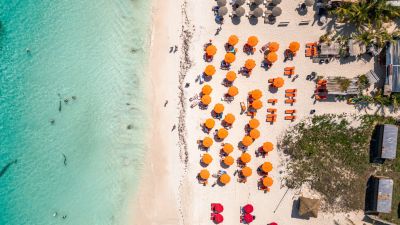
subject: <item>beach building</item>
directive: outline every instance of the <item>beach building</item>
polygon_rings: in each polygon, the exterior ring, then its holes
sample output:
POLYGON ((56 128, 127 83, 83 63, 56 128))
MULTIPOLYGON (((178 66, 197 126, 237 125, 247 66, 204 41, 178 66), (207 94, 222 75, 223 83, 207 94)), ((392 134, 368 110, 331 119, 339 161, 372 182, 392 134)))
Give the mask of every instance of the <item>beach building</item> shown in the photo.
POLYGON ((321 43, 319 46, 320 51, 319 54, 320 57, 334 57, 339 55, 340 53, 340 47, 339 43, 329 43, 331 44, 325 43, 321 43))
POLYGON ((318 217, 318 213, 320 206, 320 201, 319 199, 315 199, 307 198, 302 196, 302 197, 299 198, 299 210, 298 212, 300 217, 313 217, 317 218, 318 217))
POLYGON ((399 73, 400 59, 399 44, 400 40, 396 40, 396 41, 388 43, 386 47, 386 73, 384 89, 384 93, 385 95, 389 95, 394 92, 396 92, 394 93, 400 92, 400 77, 399 73))
POLYGON ((392 202, 393 184, 393 180, 385 177, 376 176, 372 176, 369 180, 367 186, 366 194, 365 209, 365 213, 369 214, 384 213, 390 213, 391 211, 392 202))
POLYGON ((384 125, 377 125, 372 140, 373 140, 372 151, 375 159, 390 159, 392 160, 396 158, 397 143, 398 135, 398 127, 395 125, 386 124, 384 125))

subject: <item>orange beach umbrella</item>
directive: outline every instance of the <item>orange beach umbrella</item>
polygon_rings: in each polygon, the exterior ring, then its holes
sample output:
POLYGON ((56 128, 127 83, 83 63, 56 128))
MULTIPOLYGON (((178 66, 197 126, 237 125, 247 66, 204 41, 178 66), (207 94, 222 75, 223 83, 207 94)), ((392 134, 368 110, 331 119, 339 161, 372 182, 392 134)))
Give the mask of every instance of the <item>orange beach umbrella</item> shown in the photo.
POLYGON ((254 139, 256 139, 260 137, 260 131, 257 129, 252 129, 249 134, 250 137, 254 139))
POLYGON ((233 150, 233 146, 231 144, 227 143, 226 142, 223 146, 223 150, 222 148, 223 152, 225 152, 226 154, 230 154, 233 150))
POLYGON ((251 160, 251 155, 249 153, 245 152, 241 154, 243 155, 240 156, 240 160, 244 163, 249 163, 251 160))
POLYGON ((225 116, 224 121, 228 124, 233 124, 235 121, 235 116, 233 114, 229 113, 225 116))
POLYGON ((277 88, 279 88, 283 86, 284 85, 284 81, 283 78, 279 77, 273 80, 273 86, 277 88))
POLYGON ((222 128, 218 130, 217 134, 218 138, 223 139, 227 137, 229 133, 228 132, 225 128, 222 128))
POLYGON ((241 173, 244 177, 248 177, 252 175, 252 169, 249 167, 246 166, 242 168, 241 173))
POLYGON ((242 144, 247 147, 251 145, 253 143, 253 139, 249 136, 245 136, 242 140, 242 144))
POLYGON ((251 107, 257 110, 262 108, 262 106, 263 106, 261 101, 260 100, 256 100, 251 103, 251 107))
POLYGON ((261 167, 262 171, 266 173, 268 173, 268 172, 272 171, 273 167, 271 163, 269 162, 264 162, 261 167))
POLYGON ((208 118, 204 123, 205 127, 209 129, 212 129, 214 127, 215 123, 214 119, 210 118, 208 118))
POLYGON ((224 110, 224 105, 220 103, 217 103, 214 107, 214 112, 218 114, 222 113, 224 110))
POLYGON ((233 63, 235 60, 236 59, 234 54, 230 52, 226 53, 225 56, 224 61, 229 64, 233 63))
POLYGON ((271 187, 273 184, 273 179, 270 177, 264 177, 262 181, 263 185, 263 186, 267 187, 271 187))
POLYGON ((223 184, 228 184, 229 183, 231 178, 230 177, 228 174, 223 174, 219 177, 219 181, 223 184))
POLYGON ((213 65, 210 65, 206 66, 206 67, 204 71, 205 75, 210 76, 214 75, 216 71, 215 67, 213 65))
POLYGON ((213 160, 212 156, 210 154, 206 153, 204 154, 203 154, 202 158, 202 162, 207 165, 209 165, 213 160))
POLYGON ((235 35, 231 35, 228 39, 228 44, 233 46, 237 44, 239 40, 237 36, 235 35))
POLYGON ((277 61, 278 57, 276 53, 274 52, 270 52, 270 54, 269 52, 265 58, 268 62, 273 63, 277 61))
POLYGON ((208 95, 203 95, 201 98, 201 103, 205 105, 209 105, 211 102, 211 97, 208 95))
POLYGON ((229 71, 228 73, 227 71, 226 78, 229 82, 233 82, 236 78, 236 73, 233 71, 229 71))
POLYGON ((228 95, 232 97, 236 96, 239 92, 238 88, 236 86, 232 86, 228 88, 228 95))
POLYGON ((257 128, 260 124, 259 120, 255 118, 254 118, 250 120, 249 123, 248 122, 250 128, 253 129, 257 128))
POLYGON ((258 89, 256 89, 250 92, 250 97, 255 100, 257 100, 261 98, 262 96, 262 91, 258 89))
POLYGON ((300 43, 298 42, 291 42, 289 46, 289 50, 293 52, 297 52, 300 48, 300 43))
POLYGON ((212 88, 210 85, 207 84, 203 86, 202 89, 202 94, 205 95, 210 95, 213 89, 212 88))
POLYGON ((263 151, 267 153, 273 150, 273 144, 270 142, 264 142, 262 147, 263 151))
POLYGON ((247 41, 247 44, 252 47, 255 47, 258 43, 258 38, 255 36, 250 36, 247 41))
POLYGON ((217 49, 214 45, 211 45, 207 46, 206 50, 206 54, 209 56, 214 56, 216 54, 217 50, 217 49))
POLYGON ((245 68, 249 69, 249 70, 253 69, 256 65, 255 61, 252 59, 247 59, 245 62, 245 68))
POLYGON ((231 156, 227 156, 223 159, 223 163, 228 166, 229 166, 233 165, 234 161, 234 158, 231 156))
POLYGON ((276 42, 270 42, 268 47, 269 49, 269 51, 274 52, 278 51, 279 47, 279 44, 276 42))
POLYGON ((202 142, 202 143, 204 147, 209 148, 211 145, 212 147, 213 141, 210 137, 205 137, 202 142))
POLYGON ((207 180, 210 176, 210 172, 206 169, 202 169, 204 170, 201 170, 199 174, 200 178, 205 179, 203 180, 207 180))

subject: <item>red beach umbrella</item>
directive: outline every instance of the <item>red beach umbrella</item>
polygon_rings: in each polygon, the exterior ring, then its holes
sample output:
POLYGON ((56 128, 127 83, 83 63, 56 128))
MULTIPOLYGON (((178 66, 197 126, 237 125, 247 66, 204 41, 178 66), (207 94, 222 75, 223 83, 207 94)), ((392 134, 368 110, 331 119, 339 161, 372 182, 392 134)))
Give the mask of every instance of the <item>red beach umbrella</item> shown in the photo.
POLYGON ((250 223, 254 220, 252 215, 248 213, 244 214, 243 218, 246 223, 250 223))
POLYGON ((223 222, 224 219, 222 215, 220 214, 215 214, 213 219, 215 223, 219 224, 219 223, 223 222))
POLYGON ((267 225, 278 225, 278 223, 274 222, 270 223, 267 225))
POLYGON ((247 213, 252 213, 254 209, 254 208, 252 204, 246 204, 243 208, 244 212, 247 213))
POLYGON ((223 212, 224 208, 222 204, 218 203, 216 204, 214 204, 213 207, 213 211, 218 212, 216 213, 220 213, 223 212))

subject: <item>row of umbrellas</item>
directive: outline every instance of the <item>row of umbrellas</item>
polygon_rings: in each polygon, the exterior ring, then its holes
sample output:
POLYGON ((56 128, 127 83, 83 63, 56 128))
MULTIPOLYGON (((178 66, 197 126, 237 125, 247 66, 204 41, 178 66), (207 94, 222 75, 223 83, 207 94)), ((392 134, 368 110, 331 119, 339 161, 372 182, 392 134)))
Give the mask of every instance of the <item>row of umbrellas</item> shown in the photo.
MULTIPOLYGON (((237 0, 233 3, 236 7, 232 14, 237 17, 241 17, 245 15, 245 10, 242 6, 245 2, 245 0, 237 0)), ((217 0, 218 10, 218 14, 219 16, 223 16, 227 14, 228 13, 228 9, 226 6, 227 3, 226 0, 217 0)), ((281 15, 282 11, 282 9, 281 8, 276 6, 278 4, 282 1, 280 0, 272 0, 272 4, 275 5, 272 9, 272 15, 276 17, 281 15)), ((250 12, 250 15, 255 17, 259 17, 263 16, 264 12, 260 7, 257 7, 250 12)), ((265 0, 252 0, 251 3, 258 6, 262 4, 265 0)))

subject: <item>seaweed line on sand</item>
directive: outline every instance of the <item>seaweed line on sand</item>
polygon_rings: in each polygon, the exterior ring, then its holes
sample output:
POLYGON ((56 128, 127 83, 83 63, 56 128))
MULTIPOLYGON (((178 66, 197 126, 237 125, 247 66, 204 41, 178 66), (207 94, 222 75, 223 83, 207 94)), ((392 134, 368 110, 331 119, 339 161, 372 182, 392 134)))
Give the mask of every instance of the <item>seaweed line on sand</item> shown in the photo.
MULTIPOLYGON (((193 36, 193 30, 190 29, 191 23, 188 17, 187 10, 187 2, 188 1, 184 0, 181 6, 182 19, 183 19, 181 35, 180 35, 182 40, 180 64, 179 77, 179 119, 178 126, 179 148, 180 150, 179 155, 180 159, 184 166, 182 175, 181 179, 179 183, 179 192, 182 193, 183 180, 187 172, 188 156, 188 150, 186 136, 187 134, 185 121, 186 113, 186 106, 184 90, 185 80, 186 75, 188 71, 192 66, 192 62, 189 55, 190 42, 193 36)), ((178 202, 179 206, 178 208, 182 225, 185 224, 182 205, 182 200, 181 195, 178 198, 178 202)))

